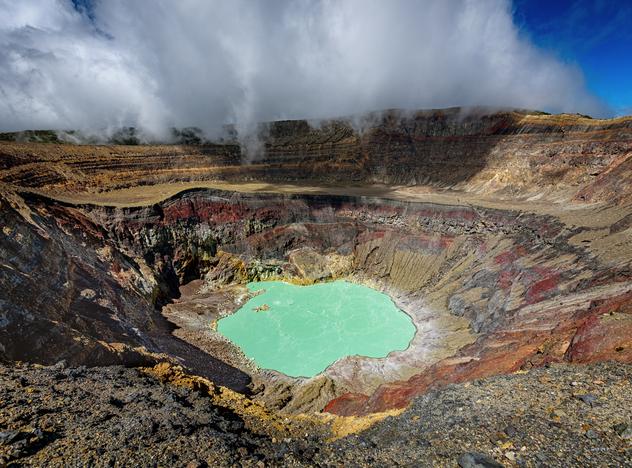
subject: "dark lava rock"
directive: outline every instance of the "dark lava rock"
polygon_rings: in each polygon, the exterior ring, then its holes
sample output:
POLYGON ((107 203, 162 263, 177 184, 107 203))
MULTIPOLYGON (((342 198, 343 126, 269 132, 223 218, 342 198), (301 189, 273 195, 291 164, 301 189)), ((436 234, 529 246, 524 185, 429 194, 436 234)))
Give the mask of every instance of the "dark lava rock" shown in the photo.
POLYGON ((597 397, 595 395, 589 394, 586 394, 582 395, 578 395, 577 398, 585 403, 590 405, 591 406, 597 401, 597 397))
POLYGON ((512 437, 516 436, 517 432, 517 429, 512 425, 508 425, 510 426, 505 427, 504 431, 503 431, 507 436, 512 437))
POLYGON ((0 444, 11 444, 16 441, 20 439, 20 437, 24 434, 19 431, 7 431, 5 432, 0 432, 0 444))
POLYGON ((613 428, 617 435, 626 440, 632 440, 632 425, 624 423, 618 423, 620 424, 616 424, 613 428))
POLYGON ((458 463, 461 468, 503 468, 504 465, 497 462, 492 458, 480 453, 471 452, 463 454, 458 460, 458 463))
MULTIPOLYGON (((7 464, 45 466, 302 466, 435 466, 498 467, 504 462, 524 466, 632 466, 632 456, 628 440, 632 415, 632 367, 624 364, 605 363, 589 366, 552 366, 517 375, 501 376, 480 380, 473 385, 455 385, 420 396, 400 416, 388 417, 363 432, 333 441, 327 427, 319 423, 309 422, 280 434, 265 420, 249 419, 227 407, 219 406, 204 393, 161 383, 136 370, 117 366, 80 370, 74 379, 56 380, 59 369, 26 365, 0 368, 0 466, 7 464), (580 429, 587 421, 583 403, 572 396, 570 383, 578 374, 585 374, 584 382, 597 380, 617 382, 590 412, 590 427, 585 433, 580 429), (549 426, 552 401, 560 416, 554 427, 549 426), (27 388, 20 385, 20 377, 29 381, 27 388), (503 448, 510 442, 514 445, 509 449, 503 448)), ((600 392, 586 383, 587 391, 600 392)))

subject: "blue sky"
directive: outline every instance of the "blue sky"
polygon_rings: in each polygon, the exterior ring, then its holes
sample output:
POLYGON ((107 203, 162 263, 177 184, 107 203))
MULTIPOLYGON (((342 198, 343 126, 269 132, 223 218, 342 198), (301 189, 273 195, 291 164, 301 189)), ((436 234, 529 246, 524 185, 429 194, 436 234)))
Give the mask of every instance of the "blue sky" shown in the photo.
POLYGON ((583 71, 588 89, 606 102, 617 115, 632 114, 632 0, 514 0, 514 22, 537 46, 551 51, 564 61, 575 64, 583 71))

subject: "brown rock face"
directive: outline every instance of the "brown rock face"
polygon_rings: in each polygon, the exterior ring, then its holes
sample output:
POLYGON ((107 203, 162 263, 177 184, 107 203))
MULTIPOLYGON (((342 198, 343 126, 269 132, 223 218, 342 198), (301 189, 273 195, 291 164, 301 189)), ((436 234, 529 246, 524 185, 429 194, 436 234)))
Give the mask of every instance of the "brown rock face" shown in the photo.
POLYGON ((53 363, 63 358, 73 364, 103 365, 118 362, 134 364, 169 358, 221 384, 244 392, 249 387, 272 405, 290 411, 324 410, 349 416, 404 407, 417 395, 447 384, 559 362, 632 361, 632 165, 632 119, 599 121, 573 116, 551 116, 520 113, 468 114, 456 110, 405 114, 390 112, 365 117, 361 132, 345 121, 332 121, 315 130, 304 122, 271 123, 262 156, 246 164, 235 145, 102 147, 0 142, 0 221, 0 359, 53 363), (413 319, 418 331, 409 349, 381 359, 345 357, 313 381, 293 379, 249 368, 212 330, 212 322, 238 304, 238 285, 250 280, 280 277, 306 282, 340 276, 384 290, 413 319), (188 288, 180 300, 180 287, 195 280, 188 288))
POLYGON ((626 198, 632 141, 632 119, 597 120, 571 115, 547 115, 519 112, 487 112, 480 110, 449 109, 440 111, 409 112, 391 111, 366 115, 359 119, 322 122, 318 128, 313 128, 303 121, 275 122, 267 125, 266 136, 262 142, 262 154, 243 156, 237 143, 200 146, 83 146, 0 142, 1 166, 0 181, 6 184, 66 192, 102 191, 151 184, 210 180, 287 182, 306 181, 335 184, 372 183, 448 188, 509 196, 559 193, 582 200, 599 201, 626 198))

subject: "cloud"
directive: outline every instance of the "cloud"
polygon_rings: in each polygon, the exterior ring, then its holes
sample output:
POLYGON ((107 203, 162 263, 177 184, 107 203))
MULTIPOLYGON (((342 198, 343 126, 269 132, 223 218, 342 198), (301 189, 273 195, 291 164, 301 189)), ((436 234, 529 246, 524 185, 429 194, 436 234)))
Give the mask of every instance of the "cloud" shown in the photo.
POLYGON ((196 126, 209 130, 232 122, 245 131, 257 121, 298 118, 318 119, 388 108, 427 108, 480 105, 525 108, 604 115, 609 110, 585 89, 581 71, 532 46, 513 23, 509 0, 291 0, 177 0, 99 0, 75 2, 68 0, 0 0, 0 128, 9 131, 29 128, 90 129, 114 128, 127 125, 140 127, 149 135, 162 135, 170 126, 196 126))

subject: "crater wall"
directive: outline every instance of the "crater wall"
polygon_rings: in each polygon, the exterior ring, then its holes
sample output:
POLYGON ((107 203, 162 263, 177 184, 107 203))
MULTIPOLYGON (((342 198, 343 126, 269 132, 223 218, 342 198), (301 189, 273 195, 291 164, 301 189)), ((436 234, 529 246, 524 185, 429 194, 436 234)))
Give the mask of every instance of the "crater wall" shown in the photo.
POLYGON ((630 118, 602 121, 575 116, 552 116, 522 112, 474 113, 451 110, 404 114, 395 111, 366 116, 360 121, 338 120, 310 126, 307 122, 270 123, 262 135, 264 153, 246 161, 236 143, 190 146, 88 146, 0 142, 0 288, 0 359, 51 364, 64 359, 71 365, 147 364, 169 359, 217 383, 254 396, 279 409, 294 412, 321 410, 348 416, 405 407, 414 396, 446 384, 537 367, 552 362, 632 361, 632 191, 630 185, 632 126, 630 118), (410 349, 381 360, 344 358, 315 379, 294 380, 252 368, 212 332, 212 321, 234 309, 243 298, 243 284, 252 279, 281 278, 306 283, 342 277, 386 291, 412 318, 419 331, 410 349))
POLYGON ((266 276, 302 279, 301 256, 323 260, 319 279, 342 276, 385 290, 414 320, 419 331, 410 349, 384 360, 348 359, 337 362, 316 380, 298 382, 268 375, 255 378, 260 394, 274 404, 294 411, 320 409, 343 414, 381 411, 406 405, 413 396, 435 386, 562 361, 582 362, 605 359, 630 360, 632 282, 629 268, 600 262, 587 248, 572 242, 582 229, 569 227, 553 216, 487 208, 345 196, 249 194, 202 189, 187 191, 153 206, 134 208, 74 206, 28 195, 21 212, 5 209, 6 222, 18 228, 5 233, 16 245, 3 256, 12 260, 11 269, 3 269, 3 285, 8 288, 3 339, 3 358, 47 362, 67 359, 76 364, 101 365, 114 362, 152 362, 165 355, 178 359, 194 371, 245 391, 252 373, 237 360, 224 362, 211 345, 172 336, 172 326, 160 313, 161 306, 179 297, 179 286, 203 277, 208 291, 266 276), (25 244, 31 254, 20 258, 25 244))
POLYGON ((245 156, 237 142, 189 146, 179 145, 100 146, 12 142, 0 142, 0 182, 7 184, 62 193, 94 192, 164 183, 223 180, 228 181, 310 182, 337 185, 363 184, 408 185, 494 194, 498 197, 535 196, 574 198, 581 201, 609 201, 629 198, 629 172, 632 148, 632 119, 597 120, 575 115, 549 115, 525 112, 498 112, 482 109, 448 109, 419 112, 387 111, 354 118, 311 123, 304 121, 272 122, 261 127, 261 152, 245 156))

